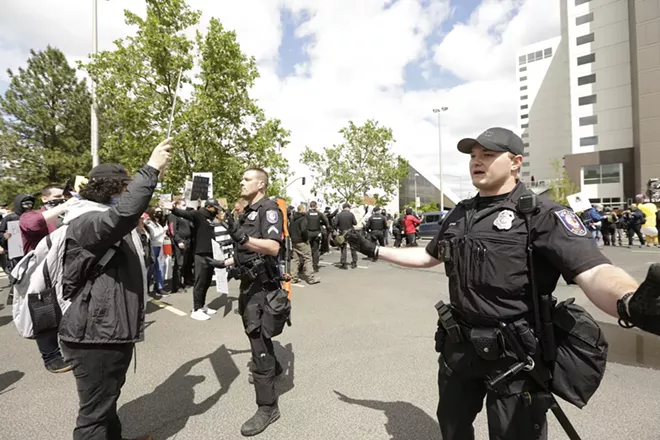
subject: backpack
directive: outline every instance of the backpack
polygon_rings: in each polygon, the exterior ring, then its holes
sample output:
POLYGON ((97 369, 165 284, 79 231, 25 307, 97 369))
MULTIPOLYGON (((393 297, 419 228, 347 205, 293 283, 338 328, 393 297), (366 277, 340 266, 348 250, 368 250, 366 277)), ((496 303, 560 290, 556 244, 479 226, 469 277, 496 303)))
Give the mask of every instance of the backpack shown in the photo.
MULTIPOLYGON (((62 317, 75 298, 64 298, 62 286, 63 261, 66 247, 66 236, 68 225, 65 218, 66 223, 42 239, 34 250, 25 255, 12 270, 9 279, 13 297, 13 320, 20 335, 25 338, 33 339, 43 334, 57 329, 62 317)), ((117 247, 113 246, 107 250, 100 260, 96 264, 86 282, 91 285, 94 279, 94 274, 100 274, 105 266, 115 254, 117 247)), ((85 212, 105 210, 103 205, 94 204, 78 209, 75 217, 85 212)))

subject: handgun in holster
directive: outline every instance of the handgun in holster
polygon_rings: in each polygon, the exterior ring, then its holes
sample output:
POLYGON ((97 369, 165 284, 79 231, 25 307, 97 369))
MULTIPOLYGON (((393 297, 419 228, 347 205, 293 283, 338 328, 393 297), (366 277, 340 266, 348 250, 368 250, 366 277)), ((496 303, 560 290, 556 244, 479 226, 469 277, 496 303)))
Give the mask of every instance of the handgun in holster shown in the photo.
POLYGON ((455 343, 460 343, 465 341, 460 325, 455 318, 449 305, 445 304, 443 301, 439 301, 435 306, 439 316, 439 322, 446 332, 451 341, 455 343))

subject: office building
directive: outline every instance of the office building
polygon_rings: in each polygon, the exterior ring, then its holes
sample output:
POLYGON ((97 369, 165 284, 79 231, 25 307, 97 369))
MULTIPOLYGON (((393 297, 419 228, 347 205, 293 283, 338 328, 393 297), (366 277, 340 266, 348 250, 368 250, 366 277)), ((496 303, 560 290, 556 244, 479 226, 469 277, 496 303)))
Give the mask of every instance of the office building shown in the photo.
POLYGON ((523 47, 517 54, 517 70, 519 97, 518 118, 519 132, 525 144, 524 159, 521 178, 529 183, 533 176, 535 182, 552 179, 557 175, 553 163, 561 163, 564 156, 571 153, 570 124, 570 91, 568 75, 568 46, 565 39, 557 37, 523 47))
MULTIPOLYGON (((599 202, 607 206, 622 206, 628 204, 636 194, 647 191, 647 184, 650 179, 660 177, 660 0, 561 0, 561 35, 549 63, 538 90, 558 88, 558 95, 537 93, 530 107, 528 133, 529 145, 524 172, 540 173, 541 178, 548 178, 542 163, 536 168, 535 156, 545 159, 564 154, 564 166, 569 176, 593 203, 599 202), (564 91, 566 86, 569 90, 569 104, 567 109, 570 123, 566 130, 556 129, 557 141, 553 143, 540 137, 534 143, 534 121, 538 120, 541 126, 554 123, 547 110, 550 106, 546 101, 554 102, 555 109, 565 106, 564 91), (567 48, 565 63, 554 61, 561 58, 563 48, 567 48), (564 64, 564 74, 556 73, 550 74, 556 65, 559 71, 564 64), (567 78, 567 84, 561 84, 560 78, 567 78)), ((550 46, 547 41, 535 46, 535 55, 543 44, 550 46)), ((538 72, 546 68, 539 64, 538 72)), ((518 64, 523 59, 519 53, 518 64)), ((546 63, 545 54, 541 63, 546 63)), ((559 118, 559 128, 563 120, 559 118)))
MULTIPOLYGON (((398 200, 399 213, 409 206, 415 206, 415 195, 419 198, 419 202, 420 206, 430 203, 436 203, 439 207, 440 201, 440 195, 439 184, 426 178, 422 173, 409 164, 407 177, 399 183, 398 200)), ((448 187, 447 182, 443 182, 444 204, 445 209, 451 209, 460 201, 459 197, 448 187)))

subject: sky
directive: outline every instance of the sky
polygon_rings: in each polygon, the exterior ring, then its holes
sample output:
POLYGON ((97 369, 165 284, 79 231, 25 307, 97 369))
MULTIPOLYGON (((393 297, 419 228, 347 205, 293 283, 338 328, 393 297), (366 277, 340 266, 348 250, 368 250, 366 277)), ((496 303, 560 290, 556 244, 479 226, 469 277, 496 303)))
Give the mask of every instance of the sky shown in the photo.
MULTIPOLYGON (((430 180, 438 180, 441 145, 444 183, 462 196, 472 189, 469 183, 468 158, 456 150, 456 144, 462 137, 475 137, 489 127, 500 126, 517 131, 516 50, 523 46, 559 35, 559 0, 188 0, 190 6, 203 12, 199 28, 203 31, 211 17, 218 18, 226 28, 235 30, 243 51, 257 60, 260 76, 251 92, 270 117, 279 118, 291 133, 291 144, 285 149, 293 177, 306 175, 305 167, 299 164, 299 156, 306 146, 316 150, 342 141, 338 131, 351 120, 357 124, 373 118, 394 131, 394 152, 401 155, 430 180), (437 117, 432 108, 448 107, 441 115, 440 136, 437 117)), ((85 59, 92 50, 92 0, 0 0, 0 94, 8 85, 7 68, 15 69, 25 64, 30 49, 41 50, 49 44, 62 50, 72 62, 85 59)), ((123 20, 124 8, 144 16, 145 6, 143 0, 98 0, 99 50, 112 50, 114 40, 134 32, 123 20)))

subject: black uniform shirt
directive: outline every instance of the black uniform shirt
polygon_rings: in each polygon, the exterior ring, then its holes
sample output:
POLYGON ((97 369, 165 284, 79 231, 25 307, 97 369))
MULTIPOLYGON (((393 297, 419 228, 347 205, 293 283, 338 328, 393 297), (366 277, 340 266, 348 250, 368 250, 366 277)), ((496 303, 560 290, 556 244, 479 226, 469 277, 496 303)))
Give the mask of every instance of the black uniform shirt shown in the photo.
POLYGON ((380 214, 373 214, 370 218, 367 225, 367 231, 384 231, 387 227, 386 220, 384 216, 380 214))
MULTIPOLYGON (((274 240, 281 244, 283 231, 283 217, 281 212, 277 203, 265 197, 246 208, 240 220, 240 230, 249 236, 254 238, 274 240)), ((240 263, 244 263, 250 261, 255 258, 256 253, 243 246, 238 246, 238 258, 240 263)))
MULTIPOLYGON (((524 217, 517 211, 517 200, 528 190, 520 183, 502 200, 476 197, 462 202, 446 216, 436 237, 427 245, 426 252, 441 261, 443 244, 451 247, 451 261, 445 261, 445 272, 449 279, 450 298, 452 305, 460 311, 474 324, 485 323, 494 317, 508 320, 530 315, 533 309, 526 252, 527 232, 524 217)), ((537 210, 531 220, 536 281, 539 293, 548 294, 555 290, 560 274, 570 284, 577 275, 596 266, 611 263, 599 250, 591 234, 577 216, 571 210, 544 197, 538 197, 537 210)))
POLYGON ((357 221, 353 213, 348 210, 344 210, 336 215, 335 221, 337 228, 341 231, 347 231, 353 229, 353 226, 357 225, 357 221))

